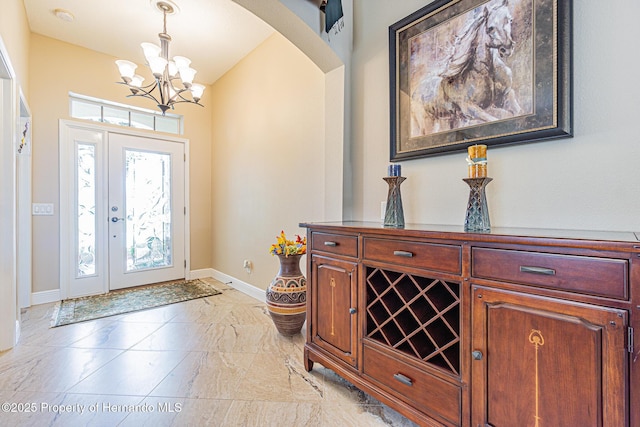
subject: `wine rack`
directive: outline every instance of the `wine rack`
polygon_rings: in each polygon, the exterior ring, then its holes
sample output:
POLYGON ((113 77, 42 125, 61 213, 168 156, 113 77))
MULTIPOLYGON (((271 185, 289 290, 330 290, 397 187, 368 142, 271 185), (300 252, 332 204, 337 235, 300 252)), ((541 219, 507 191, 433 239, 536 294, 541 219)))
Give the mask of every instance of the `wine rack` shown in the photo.
POLYGON ((460 373, 460 284, 436 278, 430 278, 378 268, 366 267, 366 337, 438 368, 457 375, 460 373))

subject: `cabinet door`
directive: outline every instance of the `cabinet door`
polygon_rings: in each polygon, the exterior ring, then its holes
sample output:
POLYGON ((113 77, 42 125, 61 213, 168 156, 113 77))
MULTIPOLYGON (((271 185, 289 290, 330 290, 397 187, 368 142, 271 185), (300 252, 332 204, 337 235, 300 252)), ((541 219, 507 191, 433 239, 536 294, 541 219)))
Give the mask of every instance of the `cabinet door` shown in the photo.
POLYGON ((313 279, 312 284, 311 341, 315 344, 341 359, 354 366, 356 365, 356 344, 357 340, 356 331, 357 323, 356 319, 357 283, 357 264, 325 257, 314 255, 312 259, 312 271, 313 279))
POLYGON ((473 287, 472 363, 472 426, 510 427, 515 426, 604 426, 617 427, 627 425, 625 400, 627 395, 626 375, 628 354, 625 347, 627 320, 626 311, 519 294, 482 287, 473 287))

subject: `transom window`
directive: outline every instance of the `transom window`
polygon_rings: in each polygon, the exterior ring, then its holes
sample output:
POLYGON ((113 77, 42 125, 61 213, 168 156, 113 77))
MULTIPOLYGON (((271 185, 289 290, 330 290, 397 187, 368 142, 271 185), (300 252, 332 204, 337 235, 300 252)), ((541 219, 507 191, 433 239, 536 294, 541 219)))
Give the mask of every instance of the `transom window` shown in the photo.
POLYGON ((159 112, 99 99, 77 94, 69 92, 70 110, 70 116, 74 118, 89 120, 116 125, 141 129, 152 130, 179 135, 183 133, 183 116, 174 114, 166 113, 164 116, 159 112))

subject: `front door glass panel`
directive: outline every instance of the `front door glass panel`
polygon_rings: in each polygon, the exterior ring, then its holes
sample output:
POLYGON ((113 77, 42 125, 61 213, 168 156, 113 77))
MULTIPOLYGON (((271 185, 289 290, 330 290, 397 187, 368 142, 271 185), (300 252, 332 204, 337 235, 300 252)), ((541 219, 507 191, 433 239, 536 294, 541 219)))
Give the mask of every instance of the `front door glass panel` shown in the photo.
POLYGON ((126 272, 148 269, 168 267, 172 265, 171 192, 171 156, 166 154, 126 149, 126 245, 127 251, 126 272))
POLYGON ((76 271, 76 278, 84 277, 96 275, 96 156, 95 154, 96 148, 94 144, 79 143, 76 147, 76 181, 77 191, 76 206, 77 222, 76 271))

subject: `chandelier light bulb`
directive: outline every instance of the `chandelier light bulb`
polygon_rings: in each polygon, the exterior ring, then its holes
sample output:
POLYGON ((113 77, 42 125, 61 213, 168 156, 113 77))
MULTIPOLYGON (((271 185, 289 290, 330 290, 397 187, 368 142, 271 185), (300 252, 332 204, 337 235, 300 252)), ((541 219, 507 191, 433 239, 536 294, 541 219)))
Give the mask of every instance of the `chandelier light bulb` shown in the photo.
POLYGON ((161 57, 153 57, 148 59, 149 66, 151 70, 154 77, 159 78, 163 75, 168 62, 167 60, 161 57))
POLYGON ((192 61, 188 58, 183 56, 174 56, 173 60, 178 68, 178 69, 187 68, 190 66, 191 62, 192 61))
POLYGON ((169 61, 168 66, 169 77, 174 78, 177 76, 178 72, 178 68, 174 61, 169 61))
POLYGON ((137 66, 136 64, 130 61, 126 60, 118 60, 114 62, 117 64, 120 74, 122 78, 125 82, 129 82, 134 77, 137 66))
POLYGON ((142 85, 144 81, 144 77, 143 77, 140 75, 137 74, 133 76, 130 83, 128 83, 132 86, 140 88, 142 85))
POLYGON ((202 85, 197 83, 193 83, 190 88, 190 90, 195 101, 198 102, 201 98, 206 87, 202 85))
POLYGON ((183 84, 188 88, 190 87, 197 72, 195 69, 188 67, 186 68, 181 68, 180 71, 180 77, 182 81, 183 84))
POLYGON ((140 44, 143 50, 145 58, 146 58, 148 62, 150 58, 159 57, 161 53, 161 48, 158 46, 152 43, 145 42, 140 44))

